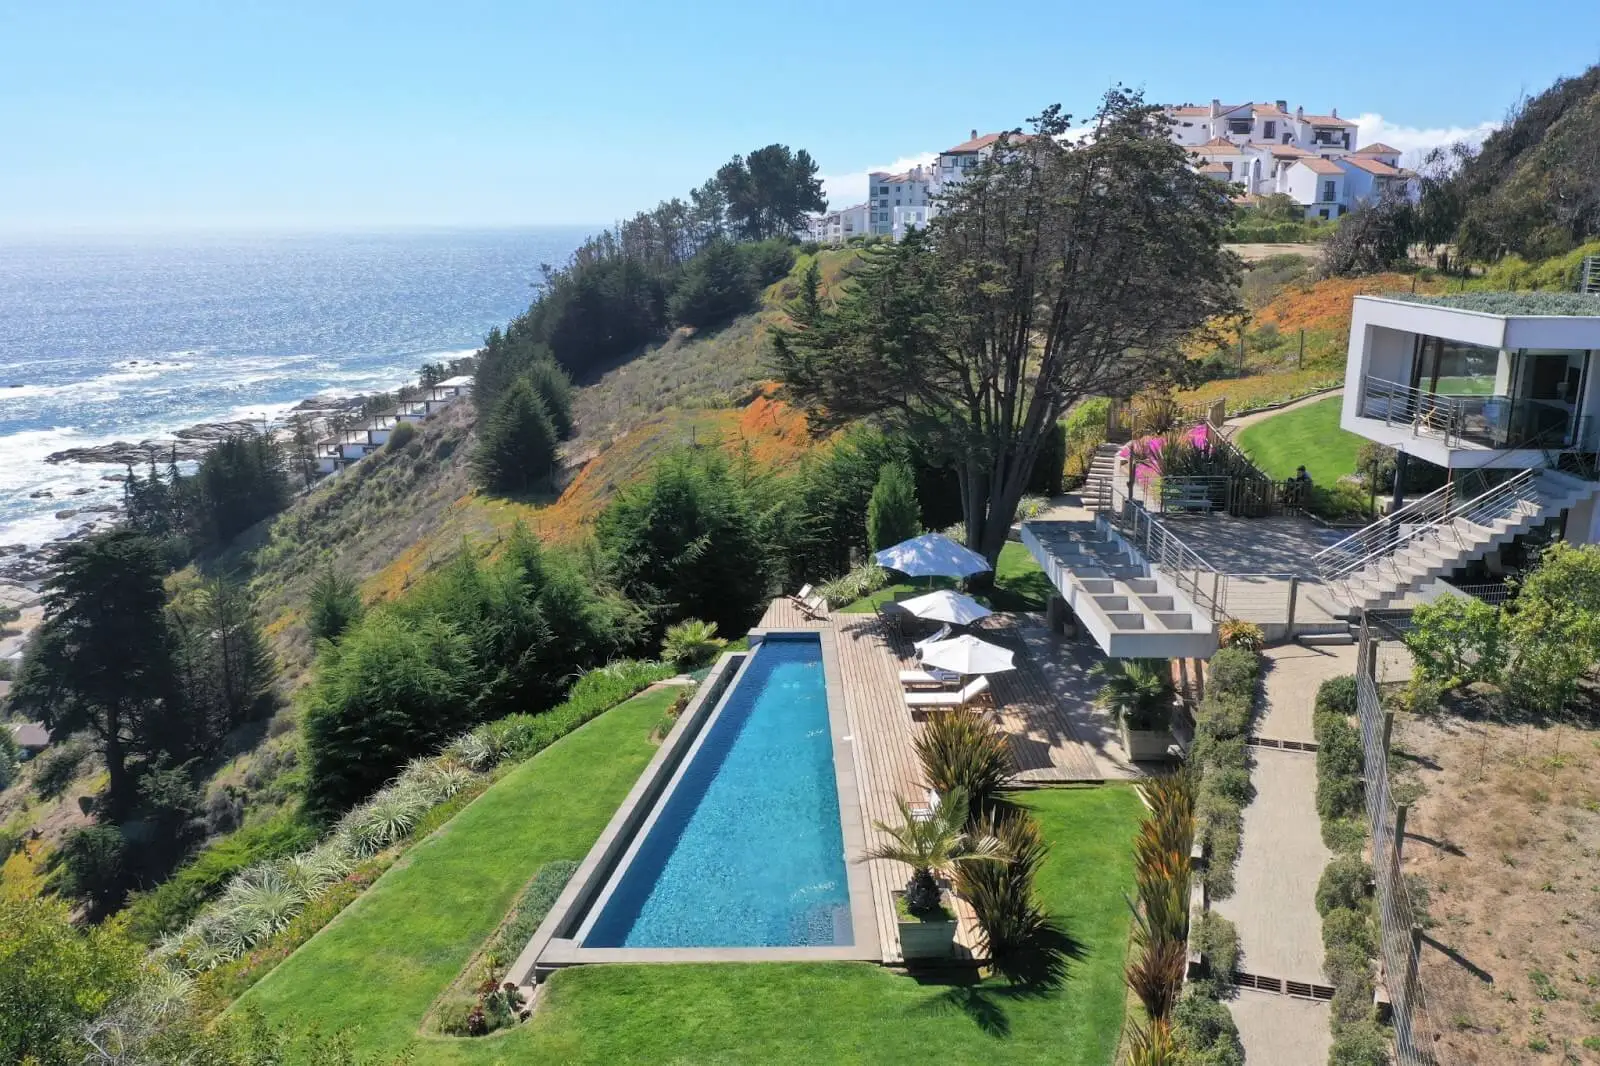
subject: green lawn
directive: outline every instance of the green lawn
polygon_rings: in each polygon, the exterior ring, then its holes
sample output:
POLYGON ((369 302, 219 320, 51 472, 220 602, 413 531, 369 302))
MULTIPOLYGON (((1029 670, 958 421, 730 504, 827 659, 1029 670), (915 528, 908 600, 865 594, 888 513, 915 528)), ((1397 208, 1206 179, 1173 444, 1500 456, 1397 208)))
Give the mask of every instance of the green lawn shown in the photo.
POLYGON ((337 920, 260 983, 242 1000, 295 1027, 351 1028, 358 1051, 391 1054, 415 1039, 417 1063, 811 1063, 1051 1063, 1063 1066, 1110 1066, 1119 1037, 1125 998, 1122 972, 1129 925, 1124 895, 1132 889, 1131 840, 1143 809, 1130 789, 1118 787, 1027 793, 1053 847, 1038 888, 1076 945, 1063 985, 1046 992, 1021 995, 995 980, 974 984, 922 981, 867 964, 803 964, 580 967, 552 977, 532 1022, 478 1041, 416 1036, 422 1014, 496 924, 536 865, 551 859, 582 856, 651 754, 647 732, 660 719, 662 697, 652 693, 609 712, 521 766, 421 845, 337 920))
MULTIPOLYGON (((1048 577, 1021 543, 1009 542, 1003 546, 998 560, 993 590, 974 594, 974 598, 997 611, 1043 611, 1053 590, 1048 577)), ((939 588, 955 588, 958 583, 954 579, 934 578, 930 586, 929 578, 889 585, 840 609, 847 613, 869 613, 880 603, 900 595, 908 595, 939 588)))
POLYGON ((1354 473, 1358 454, 1363 439, 1338 427, 1343 397, 1334 396, 1278 414, 1240 431, 1236 443, 1262 470, 1276 480, 1294 476, 1297 466, 1304 463, 1315 484, 1331 487, 1340 476, 1354 473))

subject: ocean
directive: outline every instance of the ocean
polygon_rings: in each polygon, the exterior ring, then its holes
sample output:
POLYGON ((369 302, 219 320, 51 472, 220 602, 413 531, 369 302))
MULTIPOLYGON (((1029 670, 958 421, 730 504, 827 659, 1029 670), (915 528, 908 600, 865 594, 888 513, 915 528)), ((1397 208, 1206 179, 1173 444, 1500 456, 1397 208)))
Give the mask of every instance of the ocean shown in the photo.
POLYGON ((562 264, 587 230, 549 227, 498 231, 429 231, 362 234, 0 238, 0 545, 38 545, 73 531, 85 518, 57 519, 56 512, 120 500, 120 486, 103 478, 121 467, 44 463, 44 456, 65 448, 162 437, 199 422, 278 417, 307 396, 388 390, 415 378, 419 365, 472 353, 488 331, 527 309, 541 263, 562 264))

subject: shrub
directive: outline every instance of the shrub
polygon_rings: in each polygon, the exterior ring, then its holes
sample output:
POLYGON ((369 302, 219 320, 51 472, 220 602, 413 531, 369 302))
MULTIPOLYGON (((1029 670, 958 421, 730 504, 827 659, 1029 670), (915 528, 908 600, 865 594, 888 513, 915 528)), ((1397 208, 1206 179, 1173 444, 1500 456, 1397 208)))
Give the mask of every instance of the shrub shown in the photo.
POLYGON ((889 581, 889 573, 875 563, 866 563, 831 581, 823 583, 818 590, 832 608, 842 607, 861 599, 886 586, 889 581))
POLYGON ((1107 658, 1095 663, 1090 673, 1105 680, 1096 697, 1096 704, 1112 712, 1128 730, 1158 730, 1168 727, 1172 708, 1173 690, 1168 659, 1113 659, 1107 658))
POLYGON ((75 736, 64 743, 46 750, 34 760, 33 787, 42 798, 57 798, 65 792, 77 775, 80 766, 89 754, 89 745, 75 736))
POLYGON ((1357 682, 1354 675, 1339 675, 1325 680, 1320 684, 1315 699, 1314 709, 1319 712, 1328 712, 1351 717, 1357 713, 1357 682))
POLYGON ((1236 767, 1215 768, 1205 775, 1202 785, 1202 795, 1212 795, 1225 804, 1241 808, 1249 804, 1255 794, 1248 769, 1236 767))
POLYGON ((1207 910, 1202 914, 1196 938, 1196 946, 1206 957, 1212 978, 1224 984, 1232 984, 1232 974, 1238 969, 1239 949, 1239 940, 1236 928, 1230 921, 1213 911, 1207 910))
POLYGON ((1368 1021, 1337 1026, 1328 1060, 1328 1066, 1388 1066, 1390 1060, 1388 1039, 1375 1022, 1368 1021))
POLYGON ((1336 906, 1323 915, 1322 936, 1325 950, 1331 952, 1342 947, 1352 947, 1358 950, 1364 959, 1373 955, 1376 947, 1371 919, 1365 911, 1336 906))
POLYGON ((440 1031, 446 1034, 456 1036, 471 1036, 471 1018, 477 1007, 476 997, 454 996, 439 1006, 436 1016, 436 1024, 440 1031))
POLYGON ((1366 825, 1364 819, 1360 817, 1323 819, 1321 833, 1324 844, 1332 852, 1342 854, 1359 852, 1365 843, 1366 835, 1366 825))
POLYGON ((1261 627, 1255 623, 1228 617, 1219 628, 1219 639, 1223 648, 1238 648, 1253 652, 1259 651, 1265 646, 1265 635, 1261 627))
POLYGON ((0 792, 9 787, 16 778, 20 762, 18 749, 9 730, 0 725, 0 792))
POLYGON ((485 491, 495 493, 525 493, 548 484, 554 469, 558 436, 548 410, 527 377, 519 377, 510 385, 486 419, 480 420, 478 446, 472 461, 476 483, 485 491))
POLYGON ((1176 1061, 1184 1066, 1244 1066, 1244 1053, 1236 1025, 1228 1008, 1218 1000, 1218 988, 1207 980, 1191 983, 1173 1011, 1173 1032, 1181 1057, 1176 1061))
POLYGON ((1260 670, 1259 657, 1252 652, 1238 647, 1220 649, 1208 662, 1207 691, 1219 690, 1223 693, 1253 697, 1260 670))
POLYGON ((335 572, 330 564, 324 567, 311 587, 308 606, 308 628, 313 640, 336 639, 361 618, 364 609, 356 582, 347 576, 335 572))
POLYGON ((1252 701, 1247 695, 1229 694, 1213 688, 1207 691, 1196 712, 1197 724, 1197 737, 1221 740, 1244 737, 1251 731, 1252 701))
POLYGON ((195 858, 152 891, 136 895, 127 908, 129 934, 148 944, 153 944, 164 935, 182 927, 208 901, 219 895, 229 880, 240 871, 261 862, 297 852, 315 842, 315 828, 291 814, 279 814, 244 827, 206 847, 195 858))
POLYGON ((1341 908, 1356 910, 1366 907, 1372 874, 1370 866, 1357 856, 1337 856, 1328 864, 1319 880, 1315 901, 1319 914, 1326 916, 1332 909, 1341 908))
POLYGON ((969 804, 969 823, 976 826, 990 816, 1001 806, 1012 775, 1016 770, 1013 754, 1003 732, 980 714, 964 708, 933 717, 914 743, 927 783, 942 796, 961 790, 967 795, 969 804))
POLYGON ((1412 613, 1413 626, 1405 633, 1404 640, 1415 661, 1417 672, 1447 689, 1474 681, 1499 682, 1504 672, 1507 653, 1500 609, 1471 596, 1448 596, 1431 603, 1419 604, 1412 613))
POLYGON ((914 479, 909 466, 897 462, 884 465, 869 501, 866 515, 868 548, 877 551, 920 535, 921 514, 917 499, 914 479))
POLYGON ((485 951, 492 966, 501 969, 513 962, 537 930, 577 869, 579 864, 570 860, 558 860, 542 865, 521 895, 508 920, 496 933, 485 951))
POLYGON ((392 428, 385 446, 386 450, 392 452, 402 450, 417 437, 417 430, 415 424, 408 420, 397 422, 392 428))
POLYGON ((662 659, 685 671, 696 669, 715 657, 727 644, 726 640, 718 637, 716 623, 690 619, 668 627, 662 644, 662 659))
POLYGON ((1235 887, 1234 871, 1241 845, 1241 834, 1238 820, 1228 821, 1217 819, 1208 822, 1204 833, 1209 858, 1206 870, 1206 883, 1211 897, 1215 899, 1226 899, 1232 895, 1235 887))
POLYGON ((1355 728, 1343 719, 1329 719, 1324 723, 1316 756, 1317 776, 1317 807, 1320 817, 1325 820, 1355 817, 1361 813, 1363 801, 1363 762, 1360 738, 1355 728))
POLYGON ((115 909, 120 904, 127 889, 126 844, 121 830, 113 825, 96 825, 75 830, 66 837, 57 853, 59 885, 63 894, 81 901, 100 911, 115 909))

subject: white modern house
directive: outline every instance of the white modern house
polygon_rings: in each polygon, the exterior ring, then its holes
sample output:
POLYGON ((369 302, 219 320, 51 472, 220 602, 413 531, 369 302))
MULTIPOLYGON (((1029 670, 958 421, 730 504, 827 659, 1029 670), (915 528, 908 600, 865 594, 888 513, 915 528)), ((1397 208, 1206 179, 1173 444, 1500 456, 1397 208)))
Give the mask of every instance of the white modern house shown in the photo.
POLYGON ((1363 202, 1394 194, 1416 197, 1417 183, 1414 174, 1397 166, 1398 152, 1384 145, 1336 155, 1318 155, 1297 146, 1260 143, 1241 143, 1220 137, 1186 149, 1199 172, 1218 181, 1240 185, 1246 198, 1279 194, 1288 195, 1304 208, 1310 219, 1336 219, 1363 202))
POLYGON ((1324 582, 1347 606, 1370 609, 1386 606, 1405 593, 1490 555, 1531 531, 1546 526, 1573 543, 1600 543, 1600 479, 1595 464, 1600 447, 1600 383, 1594 379, 1600 348, 1600 297, 1575 293, 1524 292, 1420 296, 1358 296, 1354 302, 1341 420, 1342 429, 1397 450, 1401 467, 1418 459, 1446 468, 1449 480, 1442 489, 1406 503, 1397 498, 1390 514, 1315 557, 1324 582))
POLYGON ((813 216, 808 221, 806 238, 820 243, 841 245, 854 237, 869 233, 869 210, 867 202, 813 216))

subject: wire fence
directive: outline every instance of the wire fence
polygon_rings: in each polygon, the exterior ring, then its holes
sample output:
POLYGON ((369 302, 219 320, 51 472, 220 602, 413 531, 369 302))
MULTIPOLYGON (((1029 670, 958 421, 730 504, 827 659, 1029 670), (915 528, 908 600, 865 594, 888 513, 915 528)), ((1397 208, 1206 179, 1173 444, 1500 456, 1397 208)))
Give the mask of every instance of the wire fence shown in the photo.
POLYGON ((1435 1026, 1431 1020, 1420 972, 1422 925, 1406 884, 1401 861, 1406 809, 1396 804, 1391 789, 1388 759, 1392 717, 1383 710, 1378 685, 1378 662, 1385 635, 1378 620, 1362 615, 1357 663, 1357 703, 1364 767, 1366 813, 1372 844, 1372 864, 1380 932, 1379 948, 1384 982, 1390 1000, 1397 1066, 1439 1066, 1432 1049, 1435 1026))

